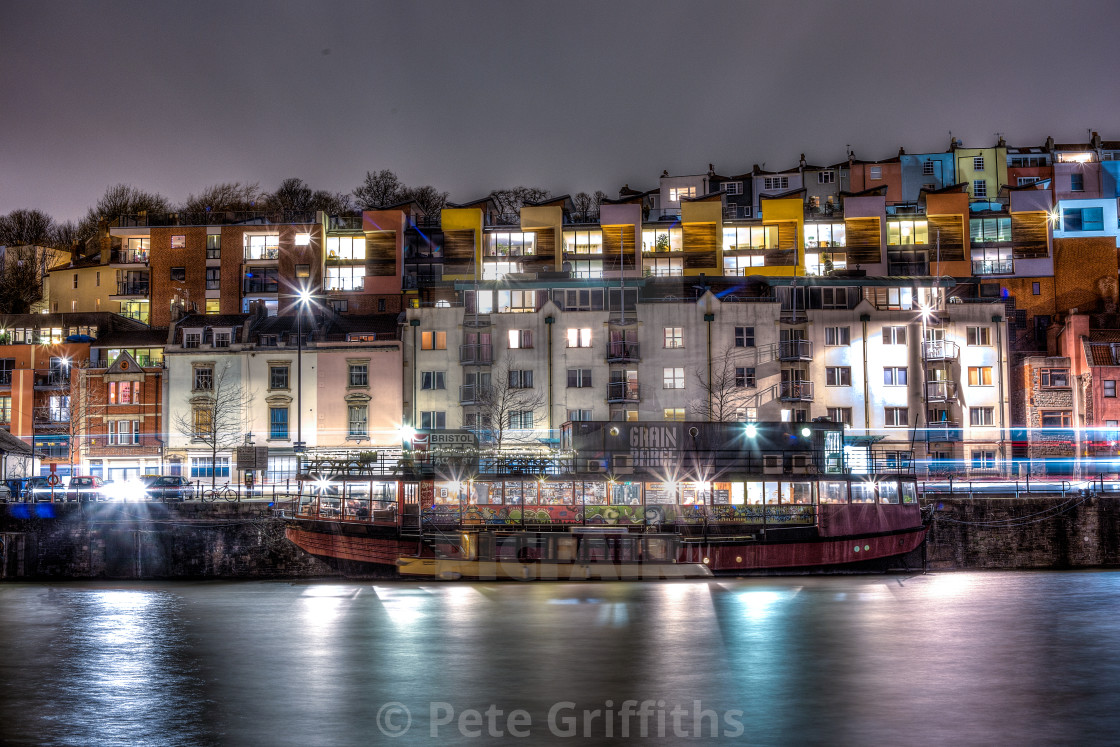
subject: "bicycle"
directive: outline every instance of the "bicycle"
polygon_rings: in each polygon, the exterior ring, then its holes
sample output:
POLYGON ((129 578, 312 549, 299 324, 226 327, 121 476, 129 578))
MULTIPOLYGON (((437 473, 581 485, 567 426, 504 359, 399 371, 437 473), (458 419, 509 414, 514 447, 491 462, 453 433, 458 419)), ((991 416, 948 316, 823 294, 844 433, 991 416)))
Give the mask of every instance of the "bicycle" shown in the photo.
POLYGON ((237 500, 238 496, 237 491, 227 483, 226 485, 218 486, 212 489, 204 490, 201 495, 202 502, 212 501, 211 502, 223 499, 229 502, 233 502, 237 500))

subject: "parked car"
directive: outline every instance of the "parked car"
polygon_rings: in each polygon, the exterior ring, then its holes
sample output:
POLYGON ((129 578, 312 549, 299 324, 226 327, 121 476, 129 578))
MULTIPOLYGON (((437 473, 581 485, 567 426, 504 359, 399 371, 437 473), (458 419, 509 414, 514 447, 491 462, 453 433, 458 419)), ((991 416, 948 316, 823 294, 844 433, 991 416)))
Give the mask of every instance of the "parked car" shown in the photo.
POLYGON ((48 483, 48 477, 30 477, 27 482, 25 495, 28 500, 42 502, 50 502, 53 495, 53 500, 58 501, 64 500, 65 496, 66 488, 61 484, 53 488, 48 483))
POLYGON ((144 478, 148 500, 182 501, 194 498, 194 486, 186 477, 171 475, 152 475, 144 478))
POLYGON ((104 489, 104 482, 101 477, 91 476, 74 476, 69 479, 69 483, 66 490, 66 500, 83 502, 94 501, 101 501, 107 499, 104 489))
POLYGON ((11 490, 7 484, 0 482, 0 503, 4 503, 9 502, 12 498, 12 494, 11 490))

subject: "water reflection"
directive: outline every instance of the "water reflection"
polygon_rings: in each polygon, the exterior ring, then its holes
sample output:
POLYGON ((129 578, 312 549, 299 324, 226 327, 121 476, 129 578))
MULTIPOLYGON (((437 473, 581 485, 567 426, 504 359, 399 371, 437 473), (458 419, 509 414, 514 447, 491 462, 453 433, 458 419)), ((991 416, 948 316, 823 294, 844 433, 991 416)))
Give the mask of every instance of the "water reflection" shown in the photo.
MULTIPOLYGON (((558 700, 617 713, 627 700, 741 711, 747 741, 886 744, 1104 742, 1112 738, 1120 672, 1120 573, 1002 574, 719 580, 707 582, 550 584, 283 583, 148 584, 117 588, 19 584, 0 587, 0 741, 39 743, 278 744, 368 744, 381 738, 377 713, 392 700, 411 709, 412 729, 398 744, 461 741, 457 731, 429 740, 433 700, 456 709, 523 709, 541 730, 558 700)), ((533 743, 548 741, 549 732, 533 730, 533 743)))

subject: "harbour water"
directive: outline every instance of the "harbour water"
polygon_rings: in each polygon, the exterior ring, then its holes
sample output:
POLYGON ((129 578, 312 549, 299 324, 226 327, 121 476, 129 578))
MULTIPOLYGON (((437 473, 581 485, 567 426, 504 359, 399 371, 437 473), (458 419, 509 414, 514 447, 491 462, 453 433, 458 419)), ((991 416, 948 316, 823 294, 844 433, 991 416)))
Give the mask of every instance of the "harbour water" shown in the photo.
POLYGON ((1120 730, 1120 572, 1016 573, 1011 572, 847 577, 796 577, 653 583, 519 584, 312 582, 11 583, 0 586, 0 744, 177 744, 356 745, 457 743, 478 735, 483 743, 516 735, 531 744, 645 735, 673 743, 695 736, 755 744, 1116 744, 1120 730))

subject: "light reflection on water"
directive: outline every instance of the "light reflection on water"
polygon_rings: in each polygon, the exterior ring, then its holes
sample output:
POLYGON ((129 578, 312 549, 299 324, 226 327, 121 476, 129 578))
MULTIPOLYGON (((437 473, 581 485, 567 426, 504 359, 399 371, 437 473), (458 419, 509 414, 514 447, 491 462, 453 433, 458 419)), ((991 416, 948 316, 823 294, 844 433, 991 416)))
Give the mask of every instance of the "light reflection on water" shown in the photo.
POLYGON ((533 716, 533 743, 548 741, 547 712, 556 701, 572 701, 582 709, 635 698, 741 711, 750 743, 888 744, 1114 742, 1120 675, 1120 572, 951 574, 905 577, 830 577, 594 584, 228 583, 154 583, 110 587, 78 584, 12 584, 0 586, 0 742, 39 744, 366 744, 383 742, 375 717, 383 703, 399 700, 413 711, 413 729, 395 744, 459 741, 457 731, 427 740, 430 701, 445 701, 457 708, 525 709, 533 716))

